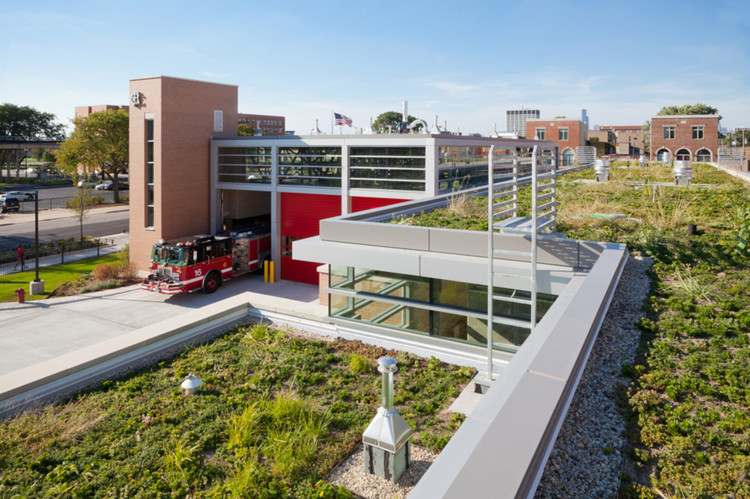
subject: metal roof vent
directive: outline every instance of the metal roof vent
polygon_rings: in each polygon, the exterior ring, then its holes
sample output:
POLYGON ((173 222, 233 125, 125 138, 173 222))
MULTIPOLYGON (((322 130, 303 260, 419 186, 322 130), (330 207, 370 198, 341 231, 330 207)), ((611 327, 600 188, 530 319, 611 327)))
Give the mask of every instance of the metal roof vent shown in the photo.
POLYGON ((378 369, 382 374, 382 405, 378 409, 375 417, 365 431, 363 435, 364 453, 364 466, 366 472, 396 482, 411 464, 410 453, 411 436, 414 431, 393 406, 393 374, 397 371, 396 360, 391 357, 380 357, 378 369))

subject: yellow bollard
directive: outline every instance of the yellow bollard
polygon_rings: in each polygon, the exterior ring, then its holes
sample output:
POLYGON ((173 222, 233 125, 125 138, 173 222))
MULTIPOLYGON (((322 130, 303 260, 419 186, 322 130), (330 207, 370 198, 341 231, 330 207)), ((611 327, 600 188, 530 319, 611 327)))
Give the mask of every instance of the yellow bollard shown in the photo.
POLYGON ((270 265, 269 280, 270 283, 274 283, 275 282, 274 263, 273 261, 270 261, 270 265))
POLYGON ((269 261, 265 260, 263 264, 264 268, 264 282, 267 283, 268 283, 269 271, 269 261))

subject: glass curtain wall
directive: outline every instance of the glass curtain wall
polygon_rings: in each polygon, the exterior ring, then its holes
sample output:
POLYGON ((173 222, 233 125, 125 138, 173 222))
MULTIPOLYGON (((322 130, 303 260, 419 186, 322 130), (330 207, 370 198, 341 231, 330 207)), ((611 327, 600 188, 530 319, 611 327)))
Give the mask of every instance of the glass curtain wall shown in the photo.
POLYGON ((272 162, 271 147, 219 147, 217 160, 218 180, 224 182, 262 184, 271 184, 271 166, 272 162))
POLYGON ((280 147, 279 152, 279 170, 278 179, 280 184, 304 185, 334 187, 341 187, 341 147, 280 147))
POLYGON ((425 147, 350 147, 350 187, 357 188, 419 191, 425 191, 425 147))
MULTIPOLYGON (((487 287, 483 285, 403 275, 357 268, 330 265, 330 286, 329 315, 335 317, 473 344, 486 345, 487 325, 486 319, 487 303, 487 287)), ((498 349, 516 351, 529 335, 527 328, 497 324, 493 325, 493 342, 498 349)), ((522 320, 530 320, 530 307, 523 304, 495 301, 494 308, 497 316, 522 320)), ((556 296, 539 293, 537 305, 537 322, 541 319, 555 300, 556 296)), ((495 287, 494 294, 530 299, 530 292, 495 287)))

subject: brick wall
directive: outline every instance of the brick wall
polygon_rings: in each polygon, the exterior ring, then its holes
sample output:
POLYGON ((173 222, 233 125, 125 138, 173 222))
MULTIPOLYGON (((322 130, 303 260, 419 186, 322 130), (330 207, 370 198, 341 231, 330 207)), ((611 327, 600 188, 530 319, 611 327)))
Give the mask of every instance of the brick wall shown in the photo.
POLYGON ((130 108, 130 240, 131 260, 140 272, 148 267, 152 245, 160 239, 166 240, 209 232, 210 136, 237 136, 237 86, 227 85, 159 76, 153 78, 135 79, 130 81, 130 93, 139 92, 141 104, 130 108), (154 222, 152 227, 146 227, 146 118, 154 118, 154 222), (214 113, 217 109, 223 112, 223 132, 214 132, 214 113))
POLYGON ((678 151, 685 148, 690 154, 690 160, 695 161, 699 150, 705 149, 711 152, 711 161, 715 161, 718 148, 718 125, 719 117, 715 115, 702 115, 678 116, 654 116, 651 120, 651 159, 656 159, 659 150, 665 149, 669 151, 672 158, 676 159, 678 151), (703 139, 693 139, 693 126, 703 126, 703 139), (668 126, 674 127, 674 138, 664 138, 664 129, 668 126))

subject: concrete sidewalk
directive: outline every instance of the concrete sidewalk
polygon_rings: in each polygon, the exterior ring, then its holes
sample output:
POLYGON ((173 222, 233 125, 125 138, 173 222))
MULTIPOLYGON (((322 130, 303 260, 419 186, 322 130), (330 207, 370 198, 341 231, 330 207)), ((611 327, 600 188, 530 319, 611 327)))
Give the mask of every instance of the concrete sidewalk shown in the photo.
POLYGON ((261 310, 324 321, 327 314, 327 308, 318 304, 318 286, 285 281, 272 284, 264 283, 261 275, 253 274, 228 281, 214 294, 195 293, 170 297, 141 290, 139 285, 76 296, 33 301, 22 304, 14 303, 0 303, 0 377, 45 362, 64 355, 74 354, 98 343, 136 333, 138 330, 224 300, 244 299, 253 307, 261 310))

